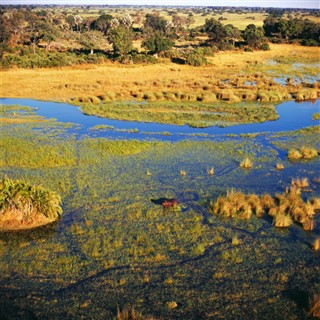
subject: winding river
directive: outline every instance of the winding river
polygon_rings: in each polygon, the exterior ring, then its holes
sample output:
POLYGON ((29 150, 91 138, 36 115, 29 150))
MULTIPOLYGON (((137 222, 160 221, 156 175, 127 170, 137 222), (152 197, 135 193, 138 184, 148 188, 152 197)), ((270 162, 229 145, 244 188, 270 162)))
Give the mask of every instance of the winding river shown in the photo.
POLYGON ((72 123, 76 124, 69 130, 79 138, 84 135, 87 137, 104 137, 112 139, 126 139, 149 140, 175 141, 187 139, 195 140, 212 138, 218 135, 237 134, 246 134, 264 132, 272 132, 291 131, 319 124, 319 121, 312 120, 312 115, 316 112, 320 112, 320 103, 318 99, 316 102, 302 102, 298 103, 293 101, 283 102, 277 106, 277 111, 279 115, 279 119, 275 121, 269 121, 261 123, 245 124, 226 127, 223 128, 216 126, 205 128, 193 128, 186 125, 182 126, 165 124, 154 123, 134 122, 108 119, 95 116, 89 116, 82 113, 79 107, 64 103, 42 101, 29 99, 11 98, 0 98, 1 105, 19 105, 28 106, 36 109, 36 114, 48 118, 54 118, 58 121, 64 123, 72 123), (104 130, 93 130, 94 126, 109 126, 104 130))

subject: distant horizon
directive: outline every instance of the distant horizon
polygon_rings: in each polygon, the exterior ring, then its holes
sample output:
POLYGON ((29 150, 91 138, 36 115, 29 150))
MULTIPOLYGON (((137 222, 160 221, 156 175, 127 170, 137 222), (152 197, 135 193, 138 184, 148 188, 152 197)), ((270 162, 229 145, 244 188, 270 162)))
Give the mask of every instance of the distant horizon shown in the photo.
POLYGON ((210 7, 258 7, 304 9, 320 9, 319 0, 217 0, 213 1, 205 0, 200 0, 195 3, 195 1, 189 0, 181 2, 176 0, 136 0, 95 0, 91 1, 87 0, 2 0, 0 5, 65 5, 78 6, 89 5, 93 6, 95 5, 130 6, 175 6, 210 7))

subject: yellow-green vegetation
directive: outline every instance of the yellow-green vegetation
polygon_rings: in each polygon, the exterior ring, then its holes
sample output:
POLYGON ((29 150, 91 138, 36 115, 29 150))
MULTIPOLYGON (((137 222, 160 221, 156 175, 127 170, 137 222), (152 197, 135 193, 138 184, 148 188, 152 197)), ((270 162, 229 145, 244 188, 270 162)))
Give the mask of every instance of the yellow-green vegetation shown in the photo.
POLYGON ((117 314, 115 320, 155 320, 155 318, 146 316, 144 316, 132 306, 128 306, 121 310, 118 307, 117 314))
POLYGON ((6 177, 0 182, 0 230, 10 230, 32 228, 55 221, 62 215, 61 200, 59 195, 40 186, 34 186, 20 180, 12 180, 6 177))
MULTIPOLYGON (((212 104, 199 102, 203 99, 194 97, 195 102, 170 102, 166 101, 160 102, 144 102, 138 101, 129 103, 121 102, 113 102, 97 104, 84 104, 81 108, 84 113, 90 115, 95 115, 112 119, 145 122, 150 122, 167 123, 181 125, 187 124, 194 127, 207 127, 213 125, 225 123, 244 123, 261 122, 269 120, 276 120, 278 115, 273 105, 265 105, 261 106, 253 103, 239 103, 235 104, 219 103, 212 104)), ((173 99, 175 99, 175 94, 172 93, 173 99)))
POLYGON ((253 163, 251 159, 247 157, 242 161, 240 163, 240 167, 246 169, 251 169, 253 165, 253 163))
POLYGON ((309 186, 309 182, 307 178, 301 178, 303 179, 296 178, 298 179, 292 179, 291 184, 291 186, 299 188, 299 189, 308 187, 309 186))
POLYGON ((250 101, 279 101, 291 99, 290 94, 297 94, 301 91, 306 98, 319 94, 319 89, 316 82, 314 87, 303 83, 283 86, 273 81, 274 77, 287 78, 294 75, 301 77, 305 75, 315 76, 319 72, 318 67, 300 70, 296 70, 291 64, 296 63, 318 63, 318 53, 317 48, 308 48, 292 45, 277 45, 273 44, 270 51, 264 52, 242 52, 232 51, 216 53, 214 57, 208 57, 209 65, 197 68, 186 65, 177 65, 166 59, 160 60, 156 65, 136 65, 130 66, 114 64, 105 64, 97 66, 87 65, 72 67, 65 67, 58 69, 39 69, 35 78, 33 70, 13 69, 0 72, 3 80, 2 89, 2 96, 7 97, 27 97, 45 100, 66 101, 73 99, 82 104, 92 101, 97 103, 101 101, 129 101, 133 99, 144 99, 154 101, 191 101, 196 102, 198 98, 211 103, 218 99, 232 102, 241 100, 250 101), (275 65, 266 63, 280 56, 293 57, 290 63, 279 62, 275 65))
POLYGON ((283 170, 284 168, 284 167, 283 163, 277 163, 276 165, 276 169, 279 170, 283 170))
POLYGON ((288 159, 292 160, 296 160, 305 159, 307 160, 312 159, 318 157, 318 151, 315 149, 313 148, 303 147, 299 149, 290 149, 287 155, 288 159))
POLYGON ((234 190, 228 191, 226 196, 220 196, 215 202, 211 202, 209 209, 212 213, 228 217, 236 217, 242 219, 250 219, 253 214, 259 217, 266 213, 273 217, 273 224, 277 227, 289 227, 292 223, 293 220, 301 224, 305 230, 312 230, 314 225, 313 220, 316 211, 320 210, 319 201, 315 199, 311 201, 304 202, 301 196, 301 183, 298 188, 296 181, 301 181, 296 179, 295 183, 282 194, 276 194, 274 198, 266 194, 261 197, 254 194, 247 195, 241 192, 238 192, 234 190))
POLYGON ((211 202, 210 207, 210 211, 216 214, 228 217, 237 217, 243 219, 250 219, 253 213, 260 217, 264 213, 264 209, 259 200, 259 196, 252 194, 246 195, 233 189, 228 191, 226 196, 220 196, 216 202, 211 202))
POLYGON ((320 112, 316 113, 314 113, 312 117, 313 120, 320 120, 320 112))
POLYGON ((318 238, 314 240, 313 245, 313 250, 318 251, 320 250, 320 238, 318 238))

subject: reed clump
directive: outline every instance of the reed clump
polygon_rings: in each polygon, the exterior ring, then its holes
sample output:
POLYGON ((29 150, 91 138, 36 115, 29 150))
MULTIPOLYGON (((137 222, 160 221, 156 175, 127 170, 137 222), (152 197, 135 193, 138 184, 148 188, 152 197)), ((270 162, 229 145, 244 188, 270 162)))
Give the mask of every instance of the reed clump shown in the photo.
POLYGON ((136 311, 134 307, 128 306, 121 310, 118 308, 117 313, 116 320, 155 320, 155 318, 151 317, 146 317, 142 315, 139 311, 136 311))
POLYGON ((253 167, 253 163, 251 159, 247 157, 242 161, 240 163, 240 167, 246 169, 251 169, 253 167))
POLYGON ((312 159, 318 157, 318 151, 315 149, 313 148, 303 147, 299 150, 300 149, 290 149, 287 155, 288 159, 293 160, 307 159, 306 160, 312 159))
POLYGON ((314 218, 316 211, 320 210, 320 199, 315 199, 305 202, 301 196, 301 189, 295 185, 292 185, 281 194, 276 194, 273 198, 270 194, 265 194, 260 197, 254 194, 246 194, 236 191, 233 189, 227 192, 226 196, 221 196, 214 202, 210 203, 209 211, 215 214, 234 218, 249 219, 254 215, 261 217, 266 213, 273 217, 273 224, 277 227, 288 227, 294 222, 300 224, 304 230, 309 231, 313 230, 315 225, 314 218))
POLYGON ((283 170, 284 169, 284 165, 281 163, 277 163, 276 165, 276 169, 279 170, 283 170))
POLYGON ((309 186, 309 182, 307 178, 300 178, 302 179, 297 178, 296 179, 292 179, 291 182, 291 186, 299 188, 305 188, 309 186))
POLYGON ((313 246, 313 250, 318 251, 320 250, 320 238, 318 238, 314 240, 313 244, 312 248, 313 246))
POLYGON ((222 215, 226 217, 236 217, 242 219, 247 219, 251 218, 252 214, 255 214, 259 216, 263 214, 264 211, 260 200, 258 196, 252 194, 250 195, 246 195, 233 189, 227 191, 227 195, 219 197, 216 202, 210 204, 210 211, 215 214, 222 215))
POLYGON ((29 228, 49 223, 58 219, 62 215, 61 200, 59 195, 40 186, 34 186, 21 180, 15 180, 5 177, 0 183, 0 229, 14 229, 29 228))

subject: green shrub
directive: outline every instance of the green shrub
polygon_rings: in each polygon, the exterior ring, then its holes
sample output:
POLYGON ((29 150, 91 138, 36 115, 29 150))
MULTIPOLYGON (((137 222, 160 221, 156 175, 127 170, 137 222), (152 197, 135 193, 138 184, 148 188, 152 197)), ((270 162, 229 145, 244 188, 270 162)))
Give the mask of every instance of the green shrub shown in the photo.
POLYGON ((261 50, 265 51, 269 51, 270 49, 270 45, 268 43, 264 43, 260 45, 259 48, 261 50))
POLYGON ((207 60, 202 50, 196 50, 189 52, 186 56, 186 63, 193 66, 201 66, 207 63, 207 60))

